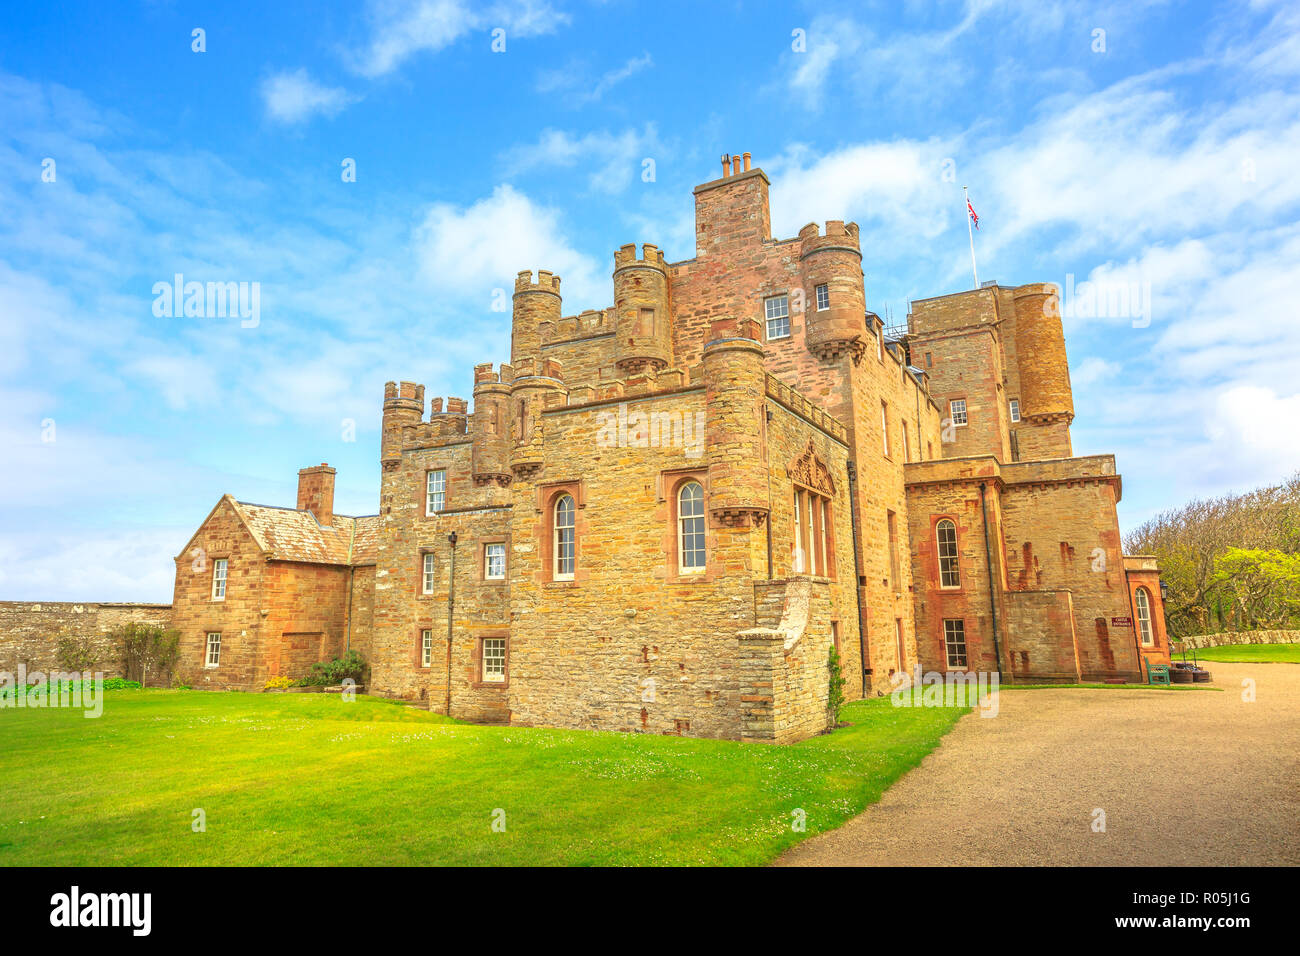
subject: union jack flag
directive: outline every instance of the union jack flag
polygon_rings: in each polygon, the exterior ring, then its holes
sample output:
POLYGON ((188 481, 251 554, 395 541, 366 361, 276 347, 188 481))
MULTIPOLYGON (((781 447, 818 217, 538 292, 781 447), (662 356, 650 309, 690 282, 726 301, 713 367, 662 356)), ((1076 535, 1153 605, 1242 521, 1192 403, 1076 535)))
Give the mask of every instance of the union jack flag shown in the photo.
POLYGON ((979 226, 979 219, 968 197, 967 199, 967 206, 970 219, 976 230, 978 230, 979 226))

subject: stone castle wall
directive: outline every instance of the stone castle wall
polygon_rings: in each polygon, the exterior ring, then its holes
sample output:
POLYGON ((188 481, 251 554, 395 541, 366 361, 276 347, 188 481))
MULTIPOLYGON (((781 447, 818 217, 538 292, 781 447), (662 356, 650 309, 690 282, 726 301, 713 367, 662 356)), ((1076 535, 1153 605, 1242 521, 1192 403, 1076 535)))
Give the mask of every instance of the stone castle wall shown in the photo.
POLYGON ((30 602, 2 601, 0 605, 0 670, 16 674, 19 664, 24 664, 29 674, 33 671, 49 672, 60 669, 56 656, 57 640, 64 635, 90 639, 92 646, 100 656, 97 668, 108 677, 122 676, 117 651, 110 637, 111 632, 130 622, 144 623, 166 627, 171 626, 172 606, 164 604, 79 602, 30 602))

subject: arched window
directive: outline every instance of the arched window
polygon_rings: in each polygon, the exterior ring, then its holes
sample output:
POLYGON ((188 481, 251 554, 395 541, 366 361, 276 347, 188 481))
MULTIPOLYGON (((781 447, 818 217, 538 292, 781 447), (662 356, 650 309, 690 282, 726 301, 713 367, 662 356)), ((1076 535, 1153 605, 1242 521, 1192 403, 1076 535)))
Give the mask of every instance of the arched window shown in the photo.
POLYGON ((703 572, 705 565, 705 536, 704 495, 702 487, 698 481, 688 481, 681 486, 677 498, 679 570, 682 574, 703 572))
POLYGON ((573 497, 567 493, 562 495, 555 501, 553 522, 554 528, 553 553, 554 557, 554 571, 553 576, 555 580, 573 580, 575 563, 575 507, 573 497))
POLYGON ((1154 642, 1151 621, 1150 598, 1146 588, 1140 587, 1136 591, 1135 600, 1140 638, 1142 646, 1152 646, 1154 642))
POLYGON ((937 523, 936 528, 940 576, 940 584, 942 588, 960 588, 960 578, 956 528, 953 520, 943 519, 937 523))

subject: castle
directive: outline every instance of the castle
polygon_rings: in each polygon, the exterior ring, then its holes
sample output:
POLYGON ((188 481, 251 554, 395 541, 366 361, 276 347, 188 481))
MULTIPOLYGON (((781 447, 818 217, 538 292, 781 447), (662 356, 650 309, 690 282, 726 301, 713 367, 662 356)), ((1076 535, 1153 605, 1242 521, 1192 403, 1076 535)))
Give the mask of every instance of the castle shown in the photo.
POLYGON ((808 225, 788 240, 770 236, 768 177, 744 155, 724 158, 722 176, 695 188, 696 255, 671 264, 654 244, 622 246, 613 256, 613 306, 564 316, 559 275, 521 272, 515 282, 510 363, 475 367, 472 410, 463 398, 426 400, 422 384, 388 382, 383 399, 379 514, 354 518, 333 514, 334 470, 325 465, 300 471, 297 507, 279 508, 222 498, 178 557, 172 624, 182 632, 182 665, 199 675, 198 686, 260 690, 272 676, 300 677, 313 663, 355 648, 370 663, 369 692, 422 701, 432 709, 468 720, 784 742, 826 730, 830 646, 838 647, 849 698, 889 691, 895 671, 998 671, 1003 681, 1143 680, 1147 660, 1169 660, 1155 560, 1123 556, 1117 511, 1122 485, 1112 455, 1073 457, 1069 430, 1074 412, 1055 286, 996 285, 914 302, 906 330, 889 330, 866 306, 858 226, 839 221, 808 225))

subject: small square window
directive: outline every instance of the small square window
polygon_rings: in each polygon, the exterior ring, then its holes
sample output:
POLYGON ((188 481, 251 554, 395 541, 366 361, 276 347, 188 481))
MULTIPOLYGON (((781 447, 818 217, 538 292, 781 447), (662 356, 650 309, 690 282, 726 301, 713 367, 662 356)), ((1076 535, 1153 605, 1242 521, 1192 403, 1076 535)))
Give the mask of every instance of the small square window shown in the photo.
POLYGON ((1018 399, 1010 399, 1009 403, 1010 419, 1012 423, 1017 423, 1021 420, 1020 405, 1018 399))
POLYGON ((968 424, 966 400, 962 399, 955 399, 950 401, 950 418, 954 426, 964 426, 968 424))
POLYGON ((503 683, 505 679, 505 638, 484 638, 482 644, 482 681, 490 683, 503 683))
POLYGON ((426 484, 426 515, 433 515, 444 510, 445 502, 446 474, 445 470, 432 470, 427 473, 426 484))
POLYGON ((205 667, 212 668, 218 667, 220 663, 221 643, 221 634, 218 632, 208 632, 206 636, 206 650, 205 667))
POLYGON ((830 304, 829 297, 828 285, 822 284, 815 287, 816 307, 817 311, 823 311, 829 309, 830 304))
POLYGON ((766 335, 768 340, 788 337, 790 333, 788 295, 784 295, 768 297, 765 301, 766 335))
POLYGON ((218 601, 225 600, 228 572, 228 559, 222 558, 214 561, 213 570, 212 599, 218 601))
POLYGON ((504 580, 506 571, 506 548, 504 543, 487 543, 484 549, 484 575, 486 580, 504 580))

